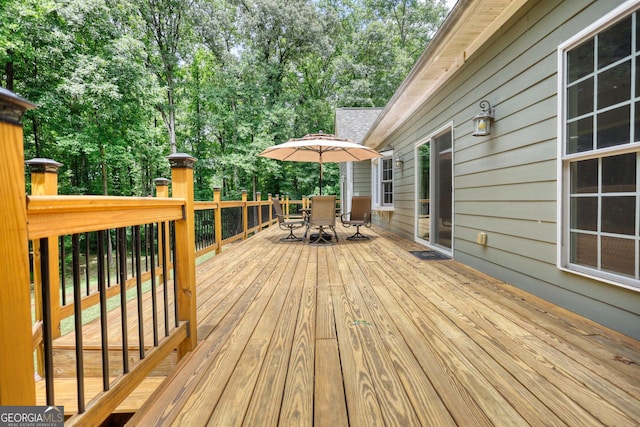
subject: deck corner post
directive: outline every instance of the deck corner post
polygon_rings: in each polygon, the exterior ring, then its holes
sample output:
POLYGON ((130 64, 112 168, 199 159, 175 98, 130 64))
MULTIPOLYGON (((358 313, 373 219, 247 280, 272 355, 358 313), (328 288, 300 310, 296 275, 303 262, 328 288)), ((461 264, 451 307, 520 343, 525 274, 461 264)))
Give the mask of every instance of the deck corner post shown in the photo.
POLYGON ((273 208, 272 203, 273 205, 272 198, 272 193, 267 193, 267 200, 269 204, 270 208, 269 210, 268 225, 271 226, 273 221, 273 208))
POLYGON ((221 202, 221 187, 213 187, 213 201, 217 203, 217 205, 214 211, 214 230, 217 247, 215 251, 216 254, 220 254, 222 251, 222 213, 221 215, 222 210, 220 202, 221 202))
POLYGON ((178 309, 178 320, 183 321, 188 321, 188 338, 179 345, 178 352, 179 358, 195 348, 197 341, 196 291, 195 262, 195 230, 194 197, 194 181, 193 166, 197 159, 187 154, 181 153, 176 153, 167 157, 171 165, 172 181, 172 197, 185 199, 185 216, 183 220, 179 220, 175 222, 176 276, 178 287, 177 303, 178 309))
POLYGON ((0 157, 3 161, 3 165, 0 169, 0 199, 4 207, 0 212, 0 255, 4 261, 0 265, 0 352, 0 406, 20 406, 36 404, 32 339, 32 324, 30 294, 29 252, 25 190, 23 134, 21 119, 26 109, 36 107, 32 103, 19 97, 4 88, 0 88, 0 157))
POLYGON ((243 189, 241 193, 242 201, 242 210, 243 232, 243 240, 246 240, 248 236, 248 213, 247 200, 248 198, 246 189, 243 189))

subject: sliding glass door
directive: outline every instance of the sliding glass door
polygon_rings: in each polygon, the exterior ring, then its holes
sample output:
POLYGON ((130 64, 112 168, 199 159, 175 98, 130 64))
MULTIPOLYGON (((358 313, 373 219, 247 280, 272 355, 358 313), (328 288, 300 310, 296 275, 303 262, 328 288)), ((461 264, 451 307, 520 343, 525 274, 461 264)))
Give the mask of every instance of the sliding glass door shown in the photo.
POLYGON ((452 139, 452 128, 448 128, 428 138, 416 147, 416 240, 441 248, 448 253, 452 248, 452 233, 453 229, 452 206, 452 156, 453 152, 452 139))

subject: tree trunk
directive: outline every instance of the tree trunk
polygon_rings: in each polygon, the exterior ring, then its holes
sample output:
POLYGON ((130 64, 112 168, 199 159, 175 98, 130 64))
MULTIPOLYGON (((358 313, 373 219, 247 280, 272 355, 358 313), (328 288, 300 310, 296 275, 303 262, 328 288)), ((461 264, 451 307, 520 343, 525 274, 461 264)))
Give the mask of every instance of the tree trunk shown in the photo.
MULTIPOLYGON (((10 91, 14 92, 14 81, 15 73, 13 63, 14 62, 10 61, 5 64, 6 85, 6 89, 10 90, 10 91)), ((7 50, 7 54, 12 57, 13 52, 12 50, 7 50)))
POLYGON ((108 180, 106 163, 105 158, 105 154, 104 145, 100 144, 100 161, 102 180, 102 187, 103 195, 108 195, 108 180))

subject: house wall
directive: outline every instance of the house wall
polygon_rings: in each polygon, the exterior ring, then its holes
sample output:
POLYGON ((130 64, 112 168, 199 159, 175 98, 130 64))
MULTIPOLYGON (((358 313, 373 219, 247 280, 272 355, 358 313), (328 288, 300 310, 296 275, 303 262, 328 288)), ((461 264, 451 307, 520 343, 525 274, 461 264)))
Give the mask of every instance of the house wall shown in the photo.
POLYGON ((414 235, 415 183, 414 146, 449 122, 454 126, 454 231, 453 254, 455 259, 640 340, 640 292, 630 290, 562 271, 557 268, 557 206, 560 197, 557 193, 557 46, 600 18, 623 2, 614 0, 586 1, 542 1, 530 1, 458 70, 457 74, 449 81, 406 123, 385 142, 405 157, 404 170, 394 172, 394 212, 384 217, 374 217, 376 224, 410 238, 414 235), (496 110, 496 120, 491 137, 473 137, 472 117, 480 111, 479 101, 487 99, 496 110), (487 246, 476 244, 476 236, 479 231, 487 232, 487 246))
POLYGON ((371 196, 371 161, 367 160, 353 164, 353 195, 358 196, 371 196))

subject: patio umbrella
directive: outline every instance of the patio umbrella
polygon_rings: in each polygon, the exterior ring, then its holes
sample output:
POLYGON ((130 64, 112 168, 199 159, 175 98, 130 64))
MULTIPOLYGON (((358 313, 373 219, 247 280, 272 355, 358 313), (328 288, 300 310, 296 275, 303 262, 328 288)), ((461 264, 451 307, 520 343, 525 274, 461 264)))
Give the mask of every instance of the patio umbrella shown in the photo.
POLYGON ((259 154, 260 156, 284 161, 317 162, 320 166, 320 194, 322 194, 322 164, 328 162, 340 162, 359 161, 382 157, 379 153, 368 147, 354 143, 350 139, 339 138, 334 135, 318 133, 320 134, 309 134, 301 138, 294 138, 284 143, 268 147, 259 154))

